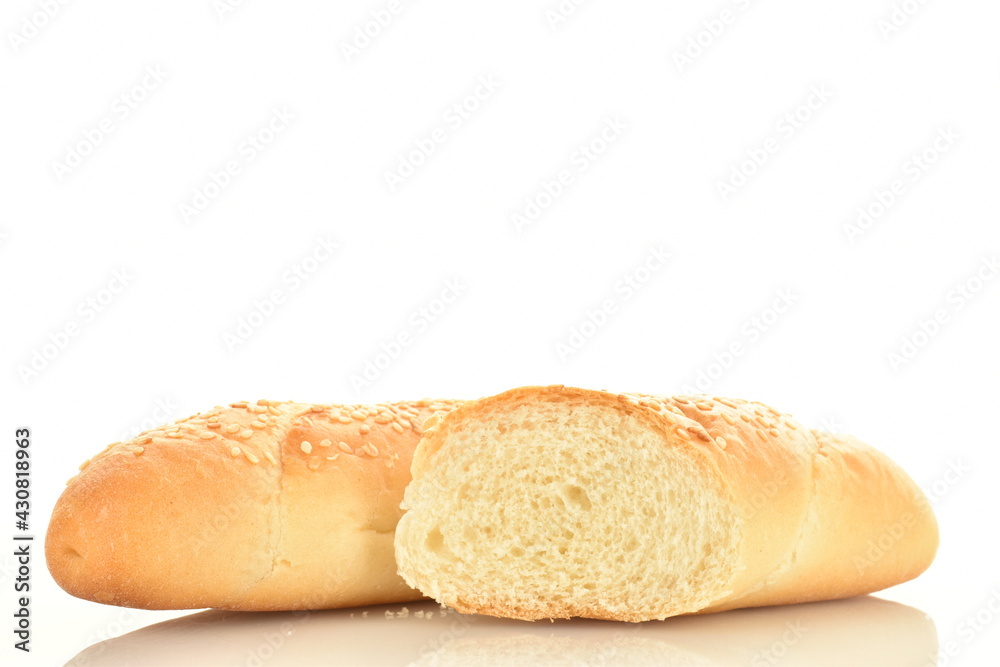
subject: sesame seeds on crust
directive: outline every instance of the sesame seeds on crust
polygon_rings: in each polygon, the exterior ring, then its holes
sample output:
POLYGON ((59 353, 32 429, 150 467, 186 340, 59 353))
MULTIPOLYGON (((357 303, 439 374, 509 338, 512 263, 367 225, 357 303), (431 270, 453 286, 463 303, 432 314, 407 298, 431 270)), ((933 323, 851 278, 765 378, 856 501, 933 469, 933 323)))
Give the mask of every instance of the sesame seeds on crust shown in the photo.
MULTIPOLYGON (((136 460, 167 447, 174 451, 195 453, 196 449, 220 452, 229 465, 253 467, 258 465, 283 467, 283 463, 298 460, 305 470, 321 471, 333 462, 343 462, 346 458, 361 461, 379 460, 390 469, 400 460, 396 448, 403 438, 407 438, 407 448, 412 449, 422 430, 421 423, 435 413, 449 410, 457 405, 457 401, 429 400, 371 405, 307 404, 259 400, 234 402, 157 427, 120 443, 113 443, 93 460, 128 454, 128 460, 136 460)), ((91 464, 89 460, 80 466, 82 471, 91 464)))

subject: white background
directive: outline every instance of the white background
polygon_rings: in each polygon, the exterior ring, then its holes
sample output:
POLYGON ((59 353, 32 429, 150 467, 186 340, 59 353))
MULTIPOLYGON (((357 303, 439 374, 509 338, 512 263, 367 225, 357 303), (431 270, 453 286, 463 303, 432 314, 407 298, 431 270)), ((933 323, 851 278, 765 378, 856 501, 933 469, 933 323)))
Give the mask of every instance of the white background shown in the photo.
MULTIPOLYGON (((33 654, 12 650, 12 557, 3 548, 4 664, 60 665, 94 642, 180 614, 124 611, 70 598, 49 579, 39 552, 47 515, 76 465, 144 422, 148 426, 238 399, 356 402, 436 396, 468 398, 536 382, 670 394, 689 388, 769 402, 810 425, 855 433, 896 459, 931 494, 943 538, 937 561, 922 578, 882 593, 931 617, 910 637, 879 612, 866 615, 860 647, 826 632, 845 623, 843 608, 828 604, 780 664, 843 663, 866 646, 917 665, 905 652, 936 633, 948 665, 982 665, 1000 651, 997 552, 1000 279, 987 268, 1000 254, 997 202, 1000 83, 996 2, 770 2, 584 3, 563 18, 555 2, 408 2, 355 53, 345 50, 387 2, 290 2, 56 3, 8 0, 0 13, 0 262, 4 407, 0 415, 7 461, 3 540, 13 534, 13 429, 26 425, 33 431, 33 654), (369 362, 383 365, 360 390, 352 380, 369 362), (402 334, 410 341, 391 361, 377 356, 402 334), (410 160, 421 163, 399 183, 385 177, 410 160), (265 317, 252 314, 277 289, 282 299, 265 317), (240 169, 221 189, 219 173, 232 160, 240 169), (645 267, 651 249, 670 253, 668 261, 645 267), (268 135, 275 112, 295 117, 268 135), (339 245, 328 255, 317 240, 339 245)), ((733 616, 643 630, 674 648, 709 628, 741 665, 782 637, 783 628, 750 633, 733 616)), ((417 662, 420 651, 387 653, 392 634, 369 645, 372 664, 417 662)), ((603 640, 565 645, 545 634, 554 654, 599 658, 603 640)), ((205 664, 251 664, 239 640, 205 664)), ((359 661, 320 641, 316 662, 359 661)), ((484 635, 503 637, 537 626, 500 622, 484 635)), ((170 646, 191 648, 196 632, 179 632, 170 646)), ((649 658, 623 649, 613 654, 618 663, 649 658)), ((342 631, 343 616, 329 616, 330 637, 342 631)), ((267 664, 293 660, 279 650, 267 664)), ((715 654, 704 664, 732 664, 715 654)))

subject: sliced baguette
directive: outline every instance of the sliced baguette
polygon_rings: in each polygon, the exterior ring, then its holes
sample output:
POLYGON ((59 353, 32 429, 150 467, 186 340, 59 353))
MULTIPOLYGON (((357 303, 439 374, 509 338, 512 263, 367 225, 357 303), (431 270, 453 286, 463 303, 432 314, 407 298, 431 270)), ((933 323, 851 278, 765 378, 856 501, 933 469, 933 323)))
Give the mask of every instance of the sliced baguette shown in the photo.
POLYGON ((819 433, 760 403, 703 396, 654 397, 551 386, 522 388, 462 405, 426 430, 412 462, 413 481, 407 488, 395 540, 398 570, 409 585, 458 610, 520 619, 579 617, 640 621, 690 613, 848 597, 873 592, 918 576, 931 563, 938 543, 937 523, 921 490, 892 460, 854 438, 819 433), (873 558, 871 544, 881 545, 873 558))

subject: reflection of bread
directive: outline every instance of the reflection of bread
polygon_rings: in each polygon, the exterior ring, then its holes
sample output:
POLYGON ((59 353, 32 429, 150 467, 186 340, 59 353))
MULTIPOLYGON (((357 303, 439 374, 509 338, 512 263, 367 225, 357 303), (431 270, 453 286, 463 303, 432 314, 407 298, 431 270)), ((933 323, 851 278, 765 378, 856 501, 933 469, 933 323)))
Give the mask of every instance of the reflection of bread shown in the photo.
POLYGON ((436 411, 454 407, 451 401, 423 401, 367 406, 310 405, 297 403, 259 401, 255 404, 239 403, 200 414, 113 445, 94 458, 68 486, 55 507, 47 534, 46 558, 54 579, 71 594, 98 602, 151 609, 218 607, 243 610, 309 609, 410 600, 421 597, 396 575, 392 543, 402 492, 409 479, 409 464, 423 421, 436 411))
POLYGON ((787 416, 759 403, 702 397, 652 397, 558 387, 527 387, 462 405, 426 432, 413 460, 414 480, 407 489, 403 506, 409 510, 396 529, 396 556, 403 579, 429 596, 460 610, 523 619, 578 616, 637 621, 695 612, 846 597, 875 591, 917 576, 933 559, 938 540, 936 522, 919 488, 887 457, 850 436, 829 436, 808 430, 787 416), (868 559, 871 543, 883 546, 868 559))
POLYGON ((177 665, 265 665, 271 667, 318 665, 445 667, 452 665, 620 665, 671 664, 752 667, 782 665, 830 666, 861 665, 923 667, 938 654, 935 624, 919 610, 867 596, 840 601, 740 610, 725 614, 678 617, 665 621, 626 625, 579 619, 549 623, 526 624, 482 616, 462 615, 427 601, 354 610, 246 614, 214 609, 151 625, 90 647, 70 661, 66 667, 173 667, 177 665))
POLYGON ((518 635, 483 639, 458 639, 431 653, 426 654, 412 667, 523 667, 529 665, 624 665, 640 667, 711 667, 717 664, 693 653, 679 650, 662 640, 631 636, 620 632, 611 637, 518 635))

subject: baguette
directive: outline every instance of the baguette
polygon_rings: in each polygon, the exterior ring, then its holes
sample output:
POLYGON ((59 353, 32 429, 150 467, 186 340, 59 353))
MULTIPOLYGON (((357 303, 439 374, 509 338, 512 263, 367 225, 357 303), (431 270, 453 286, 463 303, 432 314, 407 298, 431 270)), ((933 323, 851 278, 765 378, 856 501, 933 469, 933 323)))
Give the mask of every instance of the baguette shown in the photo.
POLYGON ((893 461, 851 436, 819 433, 760 403, 703 396, 654 397, 551 386, 522 388, 462 405, 427 428, 412 462, 413 480, 403 496, 406 513, 396 529, 396 556, 400 573, 409 585, 461 611, 521 619, 580 617, 638 622, 691 613, 849 597, 873 592, 916 577, 930 565, 939 542, 936 521, 922 492, 893 461))
POLYGON ((247 611, 316 609, 415 600, 422 596, 398 578, 393 553, 393 533, 401 512, 399 505, 423 422, 433 414, 455 407, 453 401, 422 401, 364 406, 319 405, 264 401, 242 402, 196 415, 111 446, 82 466, 80 474, 70 481, 54 508, 46 539, 46 562, 56 582, 71 595, 98 602, 146 609, 187 609, 213 607, 247 611))

